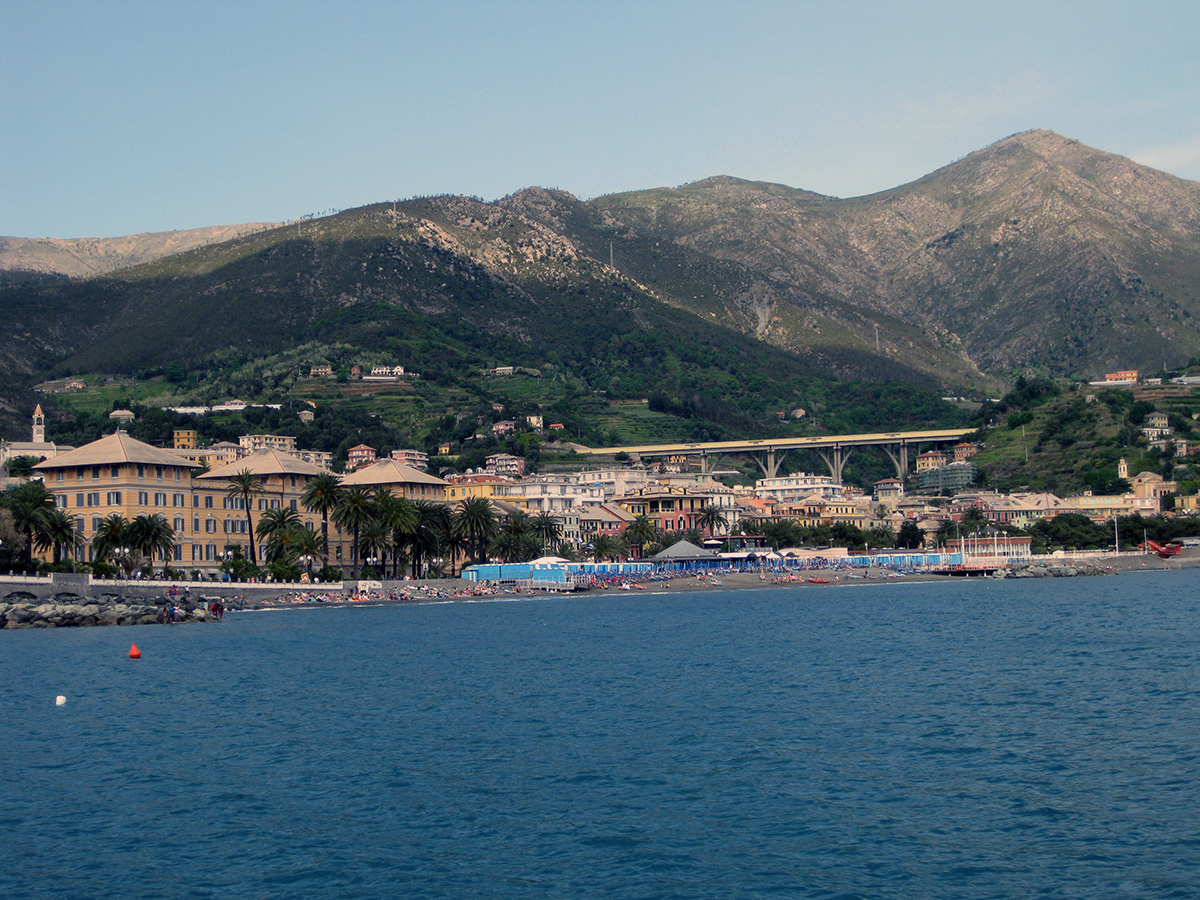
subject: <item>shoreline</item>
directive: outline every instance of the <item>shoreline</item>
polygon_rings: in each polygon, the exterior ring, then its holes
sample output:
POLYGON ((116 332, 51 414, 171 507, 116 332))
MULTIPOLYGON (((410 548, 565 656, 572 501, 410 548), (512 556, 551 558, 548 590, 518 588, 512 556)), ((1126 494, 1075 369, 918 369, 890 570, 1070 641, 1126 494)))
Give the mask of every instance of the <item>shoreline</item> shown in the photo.
POLYGON ((858 570, 808 569, 788 573, 720 572, 677 576, 669 579, 597 585, 567 592, 477 584, 460 580, 397 582, 392 589, 360 595, 316 591, 273 591, 260 589, 253 598, 213 597, 185 592, 151 598, 121 597, 111 593, 98 598, 69 595, 47 600, 0 600, 0 629, 48 628, 163 624, 161 612, 164 605, 180 606, 182 621, 175 624, 217 621, 208 605, 219 600, 228 613, 283 610, 442 603, 509 602, 544 599, 548 596, 598 598, 615 594, 634 596, 738 591, 778 588, 812 590, 904 584, 969 582, 1054 577, 1080 577, 1200 568, 1200 548, 1169 559, 1146 555, 1080 560, 1041 558, 1020 565, 1002 575, 913 573, 901 574, 882 569, 858 570))
MULTIPOLYGON (((436 603, 459 603, 537 599, 548 597, 599 597, 617 594, 630 596, 733 591, 786 587, 818 590, 903 584, 996 581, 998 576, 937 574, 931 573, 896 574, 881 569, 859 570, 850 573, 816 569, 796 571, 791 579, 763 578, 757 573, 735 572, 702 577, 683 575, 667 580, 638 583, 638 587, 598 586, 570 591, 480 589, 473 585, 471 589, 457 592, 429 579, 403 583, 405 596, 369 595, 365 597, 315 601, 289 600, 287 594, 246 604, 244 611, 231 608, 231 612, 324 607, 381 606, 436 603), (810 583, 809 577, 824 578, 826 583, 810 583)), ((1200 550, 1194 550, 1187 557, 1164 560, 1153 555, 1114 559, 1082 560, 1037 558, 1022 568, 1047 569, 1056 568, 1077 570, 1067 575, 1037 575, 1025 577, 1087 577, 1180 569, 1200 568, 1200 550)), ((1022 580, 1014 571, 999 577, 1000 580, 1022 580)))

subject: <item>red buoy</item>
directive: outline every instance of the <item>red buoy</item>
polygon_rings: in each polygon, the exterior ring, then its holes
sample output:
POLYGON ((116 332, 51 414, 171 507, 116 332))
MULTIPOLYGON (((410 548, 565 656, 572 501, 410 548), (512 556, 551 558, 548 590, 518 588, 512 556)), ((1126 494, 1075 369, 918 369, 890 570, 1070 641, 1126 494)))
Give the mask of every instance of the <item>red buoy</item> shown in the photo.
POLYGON ((139 659, 141 656, 141 652, 135 643, 131 643, 131 647, 129 653, 129 657, 132 659, 139 659))

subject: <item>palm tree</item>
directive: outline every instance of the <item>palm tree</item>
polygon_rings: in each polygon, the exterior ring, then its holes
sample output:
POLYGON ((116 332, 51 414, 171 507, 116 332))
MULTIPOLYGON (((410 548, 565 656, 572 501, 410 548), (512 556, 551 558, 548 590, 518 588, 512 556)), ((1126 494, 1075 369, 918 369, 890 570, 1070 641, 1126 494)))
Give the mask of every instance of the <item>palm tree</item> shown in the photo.
POLYGON ((12 512, 14 524, 17 530, 25 535, 24 559, 28 563, 32 561, 35 536, 38 532, 44 530, 48 515, 55 507, 54 497, 41 481, 29 481, 7 492, 3 499, 6 506, 12 512))
POLYGON ((544 547, 552 553, 556 548, 563 535, 563 528, 561 522, 547 511, 541 511, 528 522, 530 531, 538 537, 544 547))
POLYGON ((129 524, 120 513, 113 513, 102 520, 92 542, 94 559, 101 562, 113 559, 117 553, 127 555, 129 548, 129 524))
POLYGON ((486 562, 486 549, 488 544, 497 533, 497 526, 495 510, 488 499, 480 497, 473 497, 462 500, 458 505, 452 526, 466 541, 468 551, 473 558, 481 562, 486 562))
POLYGON ((635 517, 625 528, 624 535, 628 543, 638 548, 638 557, 642 556, 645 545, 655 542, 658 536, 658 530, 653 521, 645 513, 635 517))
POLYGON ((374 518, 376 496, 372 490, 362 485, 343 486, 333 514, 334 521, 341 529, 351 531, 353 536, 352 551, 352 560, 356 566, 356 574, 361 571, 362 554, 359 539, 362 528, 374 518))
POLYGON ((128 532, 132 549, 145 555, 152 564, 155 554, 159 555, 163 562, 165 575, 173 556, 174 546, 174 530, 164 516, 156 513, 139 515, 130 524, 128 532))
POLYGON ((229 478, 230 483, 226 491, 229 497, 243 503, 247 521, 251 565, 256 566, 257 562, 254 527, 251 514, 254 499, 266 492, 260 479, 246 468, 229 478))
POLYGON ((728 518, 721 508, 711 503, 705 506, 696 520, 696 526, 712 536, 715 530, 719 526, 726 526, 728 523, 728 518))
POLYGON ((488 546, 488 551, 494 558, 503 563, 515 562, 518 551, 519 540, 518 536, 508 531, 500 531, 488 546))
POLYGON ((599 534, 594 538, 592 554, 595 561, 600 562, 608 560, 615 560, 626 550, 624 542, 619 536, 607 534, 599 534))
POLYGON ((264 550, 264 562, 284 558, 289 554, 292 537, 302 528, 301 518, 297 511, 287 506, 268 510, 263 513, 256 528, 256 536, 260 542, 266 542, 264 550))
POLYGON ((418 501, 414 504, 418 518, 418 525, 409 540, 411 566, 414 577, 424 568, 423 563, 428 558, 441 555, 446 545, 446 537, 452 528, 448 510, 444 505, 425 501, 418 501))
POLYGON ((321 534, 324 542, 325 564, 328 565, 328 548, 329 516, 337 507, 342 487, 337 477, 331 473, 322 473, 308 482, 301 497, 301 502, 309 511, 321 513, 322 519, 322 527, 321 534))
POLYGON ((392 556, 392 572, 394 577, 399 574, 399 558, 415 533, 420 524, 420 516, 416 505, 405 497, 395 495, 384 489, 377 496, 376 502, 378 515, 381 521, 390 531, 392 556))
POLYGON ((80 540, 73 520, 59 508, 52 508, 42 516, 39 525, 35 530, 34 543, 39 551, 53 550, 53 564, 62 562, 62 549, 74 550, 78 545, 80 540))
POLYGON ((392 533, 387 524, 378 517, 374 517, 363 526, 361 537, 361 551, 364 556, 377 559, 385 564, 389 552, 393 549, 392 533))
POLYGON ((296 531, 291 546, 295 553, 298 561, 302 562, 310 579, 312 578, 312 564, 322 555, 324 548, 324 540, 321 534, 310 528, 302 527, 296 531))

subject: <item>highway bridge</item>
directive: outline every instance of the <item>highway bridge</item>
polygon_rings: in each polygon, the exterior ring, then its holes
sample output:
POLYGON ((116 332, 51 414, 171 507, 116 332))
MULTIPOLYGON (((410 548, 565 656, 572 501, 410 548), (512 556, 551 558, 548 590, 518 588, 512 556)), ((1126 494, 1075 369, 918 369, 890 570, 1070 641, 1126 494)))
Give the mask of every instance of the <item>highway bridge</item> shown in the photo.
POLYGON ((934 445, 960 441, 974 429, 944 429, 934 430, 811 437, 773 438, 758 440, 684 443, 597 448, 576 448, 580 455, 608 456, 623 451, 638 461, 653 458, 698 457, 702 473, 711 471, 713 461, 726 454, 752 454, 766 477, 776 477, 781 463, 788 451, 807 450, 815 452, 824 460, 834 480, 841 482, 846 461, 855 449, 863 447, 880 447, 895 464, 898 478, 905 479, 909 471, 909 449, 923 444, 934 445))

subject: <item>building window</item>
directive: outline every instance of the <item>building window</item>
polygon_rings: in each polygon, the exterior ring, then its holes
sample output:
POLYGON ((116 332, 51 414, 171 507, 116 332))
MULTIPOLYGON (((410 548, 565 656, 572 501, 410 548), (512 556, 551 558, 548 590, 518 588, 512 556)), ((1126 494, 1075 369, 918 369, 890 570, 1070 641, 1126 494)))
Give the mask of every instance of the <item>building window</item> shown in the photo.
POLYGON ((76 493, 76 507, 80 508, 85 506, 85 495, 82 493, 76 493))
POLYGON ((211 495, 205 497, 205 509, 213 509, 213 498, 211 495))
POLYGON ((143 507, 149 505, 149 496, 148 492, 142 491, 138 491, 138 505, 143 507))
POLYGON ((193 517, 193 533, 200 533, 200 521, 199 517, 193 517))
POLYGON ((158 481, 163 479, 163 466, 156 466, 155 468, 156 472, 156 477, 158 481))
POLYGON ((111 491, 107 493, 107 505, 121 505, 122 501, 122 496, 120 491, 111 491))
POLYGON ((60 469, 56 473, 56 481, 64 481, 64 471, 60 469))
POLYGON ((183 533, 185 530, 185 519, 182 517, 176 517, 174 520, 174 530, 178 533, 183 533))
POLYGON ((137 467, 137 478, 144 478, 145 474, 145 469, 144 465, 139 464, 137 467))
POLYGON ((111 477, 115 479, 119 477, 120 467, 114 464, 111 468, 111 477))
POLYGON ((93 466, 92 469, 92 480, 99 480, 100 476, 100 466, 93 466))

